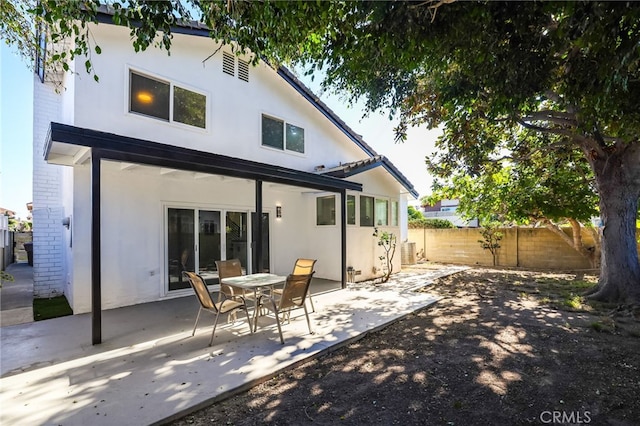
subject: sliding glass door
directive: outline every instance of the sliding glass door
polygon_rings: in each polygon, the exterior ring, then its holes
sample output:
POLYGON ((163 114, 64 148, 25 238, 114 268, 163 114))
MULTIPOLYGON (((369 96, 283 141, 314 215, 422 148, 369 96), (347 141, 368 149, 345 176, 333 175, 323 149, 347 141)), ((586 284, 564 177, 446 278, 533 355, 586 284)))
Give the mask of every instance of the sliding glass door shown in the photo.
MULTIPOLYGON (((249 266, 254 254, 250 251, 252 229, 255 229, 255 222, 251 224, 248 220, 248 212, 219 210, 180 208, 167 208, 167 291, 172 291, 189 288, 188 282, 184 281, 181 274, 183 270, 194 271, 202 275, 208 285, 218 284, 218 278, 217 270, 215 260, 238 258, 247 273, 258 270, 257 265, 249 266)), ((255 240, 261 241, 264 261, 262 271, 269 271, 269 238, 268 213, 263 213, 263 237, 255 240)), ((251 213, 251 219, 255 221, 255 213, 251 213)))
POLYGON ((188 283, 183 281, 181 273, 184 270, 195 271, 195 259, 194 255, 195 239, 194 212, 192 209, 179 209, 169 208, 167 216, 167 243, 168 265, 168 291, 181 289, 190 287, 188 283))

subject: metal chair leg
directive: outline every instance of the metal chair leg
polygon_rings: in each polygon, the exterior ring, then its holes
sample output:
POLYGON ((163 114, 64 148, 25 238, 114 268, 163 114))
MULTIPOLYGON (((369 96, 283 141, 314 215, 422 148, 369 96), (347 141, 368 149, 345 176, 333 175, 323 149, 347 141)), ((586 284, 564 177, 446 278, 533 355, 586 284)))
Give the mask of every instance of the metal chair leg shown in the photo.
POLYGON ((245 308, 244 310, 247 318, 247 322, 250 329, 251 334, 253 334, 254 330, 252 327, 250 318, 248 313, 248 309, 245 308))
POLYGON ((200 306, 197 316, 192 333, 192 337, 193 336, 195 335, 195 331, 199 320, 202 309, 200 306))
POLYGON ((211 339, 209 343, 209 346, 212 346, 212 343, 214 338, 215 332, 217 325, 220 313, 219 309, 218 311, 215 319, 214 326, 212 332, 211 339))
POLYGON ((305 314, 307 321, 310 334, 313 334, 312 327, 311 329, 311 324, 308 313, 306 306, 306 304, 303 304, 303 309, 304 307, 305 314))

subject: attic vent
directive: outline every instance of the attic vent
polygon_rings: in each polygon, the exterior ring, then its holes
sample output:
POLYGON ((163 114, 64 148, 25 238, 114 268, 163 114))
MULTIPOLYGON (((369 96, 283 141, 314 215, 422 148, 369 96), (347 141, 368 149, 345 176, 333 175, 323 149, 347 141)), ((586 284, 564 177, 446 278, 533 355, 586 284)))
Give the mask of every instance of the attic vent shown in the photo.
POLYGON ((238 78, 246 82, 249 82, 249 64, 248 62, 241 59, 239 59, 238 62, 238 78))
POLYGON ((235 60, 234 55, 226 52, 223 52, 223 72, 229 75, 234 76, 235 74, 235 60))

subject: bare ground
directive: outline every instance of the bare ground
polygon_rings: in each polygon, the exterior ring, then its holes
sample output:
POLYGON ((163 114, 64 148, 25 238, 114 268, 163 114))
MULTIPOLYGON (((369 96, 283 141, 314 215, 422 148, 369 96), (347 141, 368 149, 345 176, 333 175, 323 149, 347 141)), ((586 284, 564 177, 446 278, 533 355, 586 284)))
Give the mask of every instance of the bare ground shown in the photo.
POLYGON ((441 295, 441 301, 357 342, 277 376, 250 390, 178 420, 173 425, 232 425, 369 424, 490 425, 552 424, 640 425, 640 312, 638 308, 587 304, 578 294, 595 282, 595 276, 483 269, 472 269, 439 280, 423 290, 441 295))

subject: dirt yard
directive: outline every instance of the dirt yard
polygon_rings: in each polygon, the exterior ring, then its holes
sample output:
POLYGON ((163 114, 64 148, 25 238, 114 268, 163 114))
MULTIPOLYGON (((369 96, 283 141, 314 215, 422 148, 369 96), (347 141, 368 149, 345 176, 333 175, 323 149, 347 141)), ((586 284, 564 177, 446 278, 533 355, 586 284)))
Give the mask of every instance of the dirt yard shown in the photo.
POLYGON ((484 425, 559 424, 640 425, 640 309, 588 304, 578 295, 596 281, 594 276, 482 269, 472 269, 443 279, 422 290, 443 296, 441 301, 359 341, 271 379, 248 391, 204 409, 173 423, 177 425, 301 425, 369 424, 484 425))

